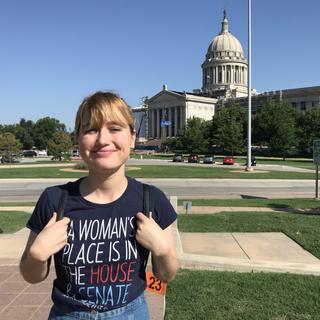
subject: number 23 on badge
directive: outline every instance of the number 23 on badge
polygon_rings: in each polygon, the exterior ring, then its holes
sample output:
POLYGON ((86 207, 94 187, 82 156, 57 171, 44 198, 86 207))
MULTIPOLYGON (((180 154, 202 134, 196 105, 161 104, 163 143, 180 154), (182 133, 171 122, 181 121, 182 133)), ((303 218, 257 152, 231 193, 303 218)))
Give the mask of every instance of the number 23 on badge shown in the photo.
POLYGON ((165 295, 166 293, 167 284, 158 279, 150 272, 146 272, 146 281, 147 285, 146 290, 162 295, 165 295))

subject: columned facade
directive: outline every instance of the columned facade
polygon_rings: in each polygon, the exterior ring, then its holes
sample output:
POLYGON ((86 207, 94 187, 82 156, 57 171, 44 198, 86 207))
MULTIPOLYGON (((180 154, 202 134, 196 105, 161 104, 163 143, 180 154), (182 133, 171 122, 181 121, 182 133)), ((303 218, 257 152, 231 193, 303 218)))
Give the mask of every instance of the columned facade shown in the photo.
POLYGON ((148 112, 148 139, 165 139, 169 137, 175 137, 186 124, 188 118, 195 117, 199 117, 207 120, 211 120, 214 114, 214 107, 216 99, 191 93, 174 91, 168 90, 167 86, 164 86, 162 91, 147 100, 148 112))
POLYGON ((149 137, 157 139, 165 138, 169 137, 173 137, 177 135, 179 130, 183 127, 185 123, 184 118, 185 120, 185 115, 182 111, 186 108, 183 106, 174 106, 176 107, 164 108, 149 109, 149 137), (164 123, 165 120, 168 123, 164 123))

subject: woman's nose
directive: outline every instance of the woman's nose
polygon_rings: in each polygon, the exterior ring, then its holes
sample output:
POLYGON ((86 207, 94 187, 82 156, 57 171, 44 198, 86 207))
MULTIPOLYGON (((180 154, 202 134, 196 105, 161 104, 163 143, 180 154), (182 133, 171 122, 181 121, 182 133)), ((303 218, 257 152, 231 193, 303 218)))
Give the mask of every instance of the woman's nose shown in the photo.
POLYGON ((99 142, 101 144, 109 144, 110 142, 111 135, 108 129, 106 128, 101 128, 99 131, 97 138, 97 142, 99 142))

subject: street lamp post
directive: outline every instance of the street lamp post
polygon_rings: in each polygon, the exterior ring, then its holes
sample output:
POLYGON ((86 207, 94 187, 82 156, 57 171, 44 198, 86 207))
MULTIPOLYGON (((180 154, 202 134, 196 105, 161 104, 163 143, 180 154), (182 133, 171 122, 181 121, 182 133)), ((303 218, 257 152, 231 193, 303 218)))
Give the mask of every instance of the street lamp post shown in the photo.
POLYGON ((247 158, 246 171, 252 171, 253 169, 251 166, 251 0, 248 0, 248 76, 247 74, 248 82, 248 114, 247 121, 248 119, 247 134, 247 158))

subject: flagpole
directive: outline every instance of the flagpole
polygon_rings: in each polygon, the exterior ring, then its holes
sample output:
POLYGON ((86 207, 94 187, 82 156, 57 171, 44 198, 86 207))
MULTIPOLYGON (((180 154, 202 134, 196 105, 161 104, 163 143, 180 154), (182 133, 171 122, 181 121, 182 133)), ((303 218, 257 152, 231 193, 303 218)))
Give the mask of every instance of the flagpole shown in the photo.
POLYGON ((246 170, 248 171, 252 171, 253 169, 251 166, 251 90, 251 38, 251 0, 248 0, 248 67, 247 71, 248 89, 248 111, 247 118, 248 122, 247 129, 247 163, 246 170))

